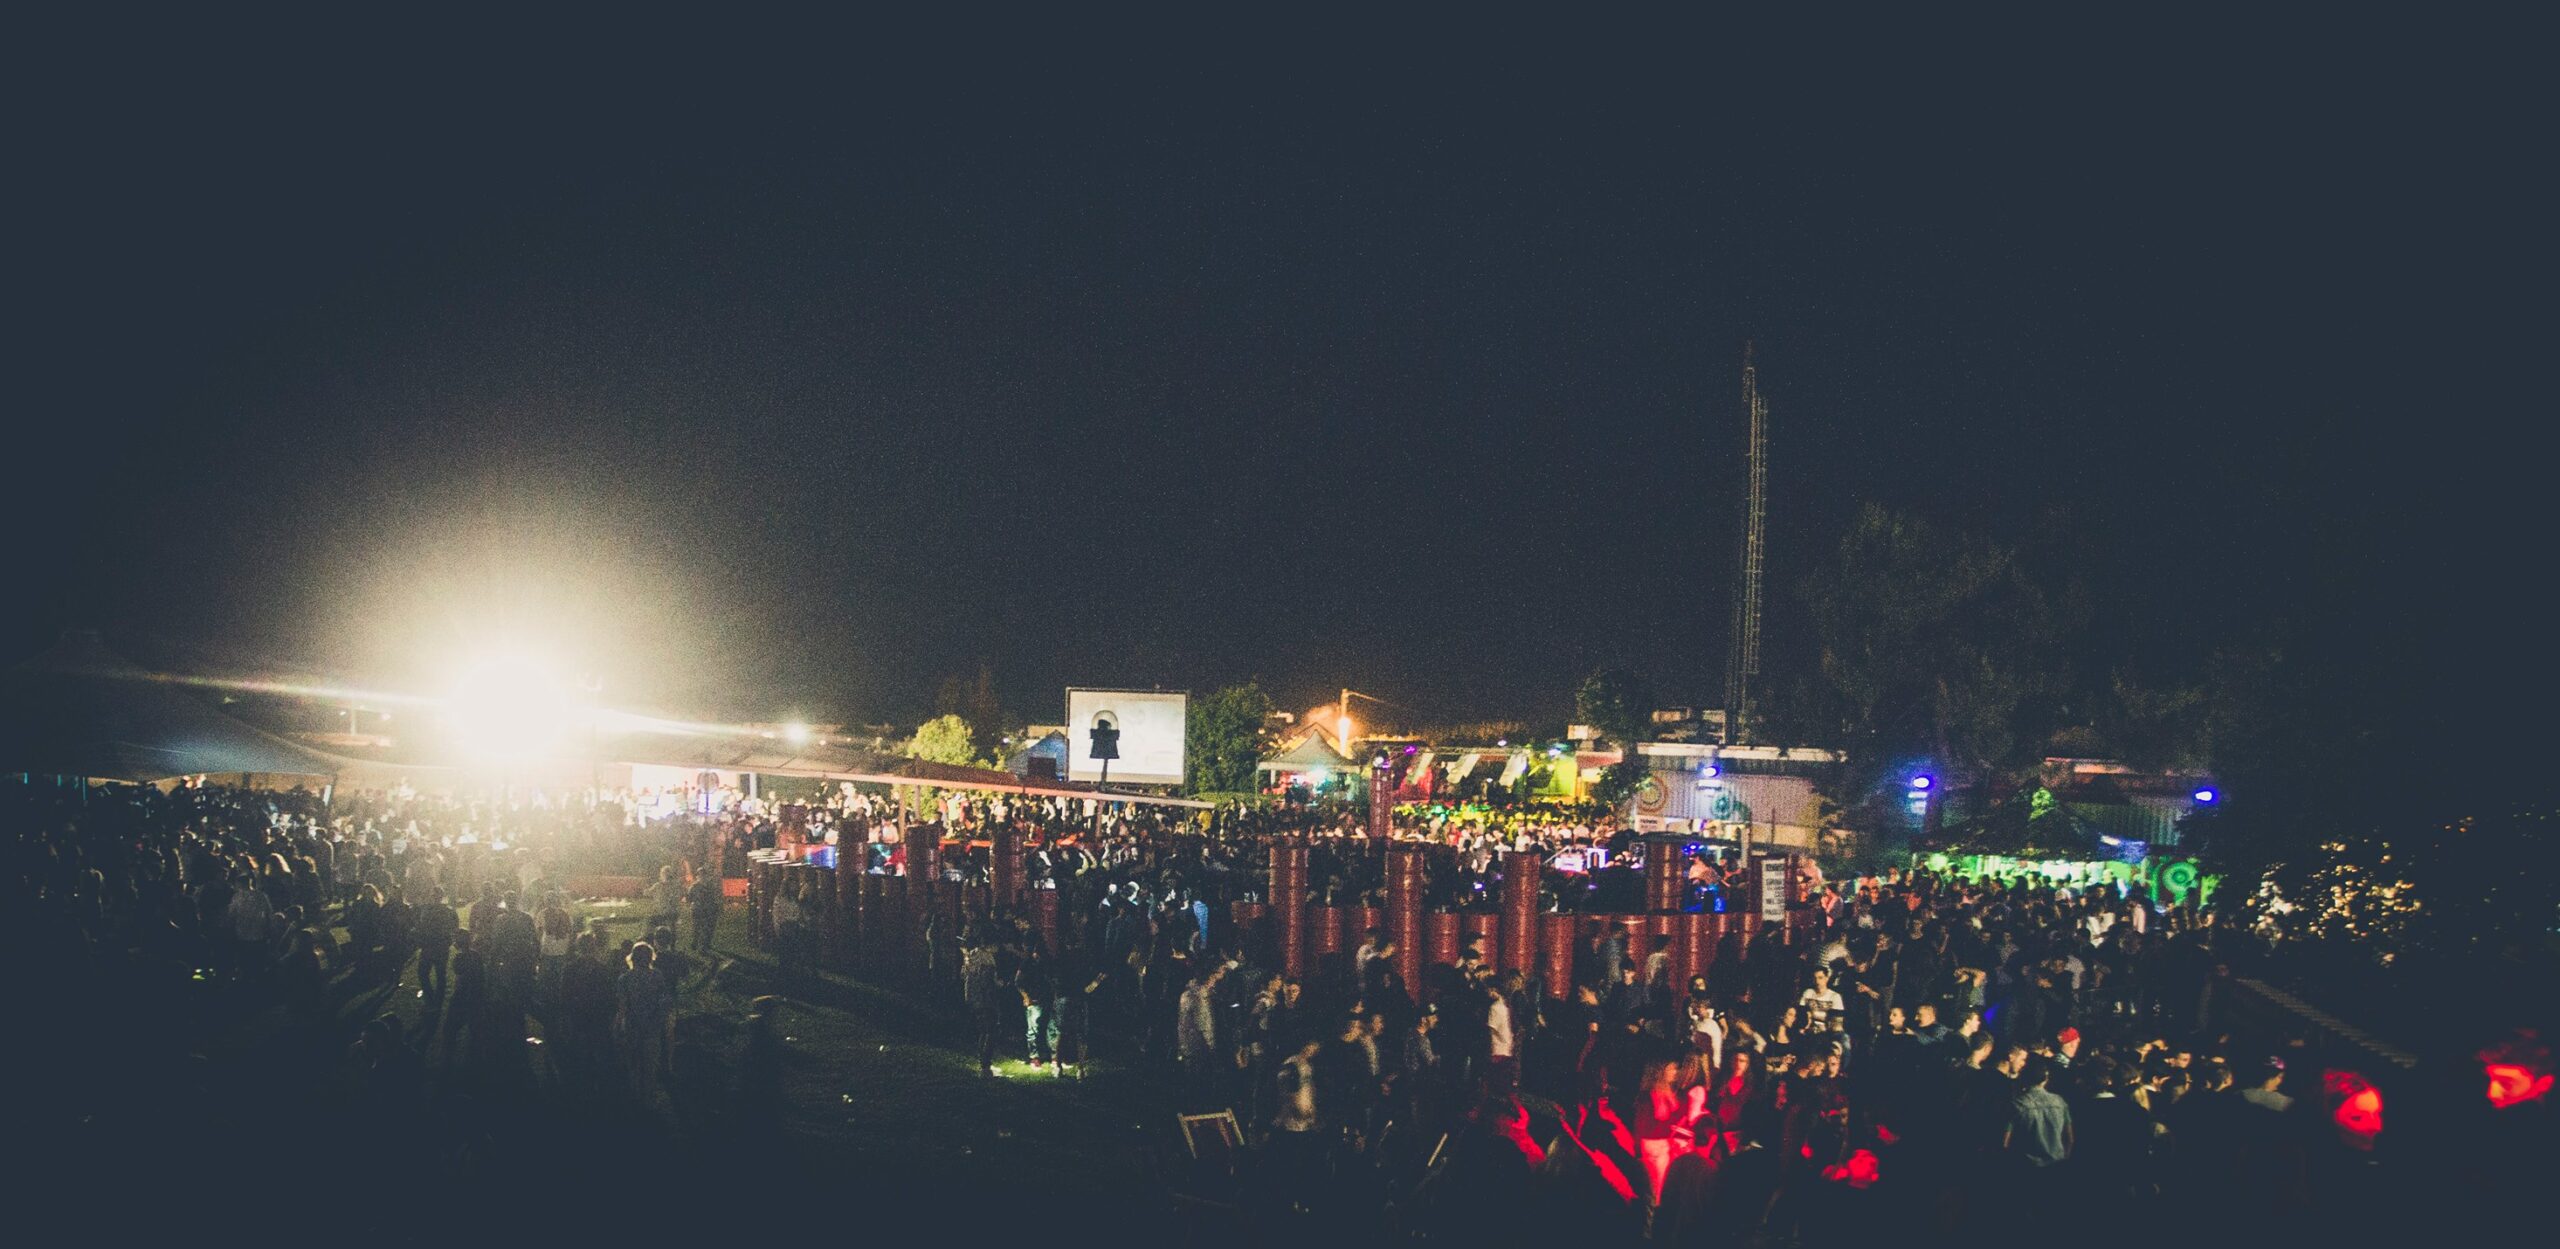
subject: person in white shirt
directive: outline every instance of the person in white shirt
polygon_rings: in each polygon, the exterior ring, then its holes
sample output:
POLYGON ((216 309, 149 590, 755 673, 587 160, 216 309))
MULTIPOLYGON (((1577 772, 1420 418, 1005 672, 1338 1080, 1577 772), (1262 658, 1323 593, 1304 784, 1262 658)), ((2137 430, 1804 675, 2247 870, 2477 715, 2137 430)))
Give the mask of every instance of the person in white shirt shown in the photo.
POLYGON ((1496 1090, 1507 1089, 1516 1084, 1517 1066, 1511 1012, 1507 999, 1496 986, 1489 983, 1483 987, 1488 1000, 1486 1030, 1487 1034, 1490 1072, 1496 1090))
POLYGON ((1281 1065, 1277 1073, 1279 1096, 1271 1121, 1273 1130, 1303 1139, 1318 1126, 1313 1059, 1323 1046, 1320 1040, 1309 1040, 1281 1065))
POLYGON ((1355 975, 1365 983, 1370 963, 1382 954, 1387 943, 1385 936, 1381 931, 1371 929, 1355 952, 1355 975))
POLYGON ((1721 1014, 1715 1010, 1711 1002, 1702 998, 1692 998, 1688 1007, 1691 1048, 1701 1057, 1703 1072, 1711 1074, 1722 1069, 1727 1027, 1721 1014))
POLYGON ((1837 1033, 1843 1029, 1845 1016, 1845 1001, 1841 995, 1830 987, 1830 976, 1828 970, 1816 969, 1812 974, 1812 986, 1800 994, 1798 1003, 1804 1032, 1811 1034, 1837 1033))

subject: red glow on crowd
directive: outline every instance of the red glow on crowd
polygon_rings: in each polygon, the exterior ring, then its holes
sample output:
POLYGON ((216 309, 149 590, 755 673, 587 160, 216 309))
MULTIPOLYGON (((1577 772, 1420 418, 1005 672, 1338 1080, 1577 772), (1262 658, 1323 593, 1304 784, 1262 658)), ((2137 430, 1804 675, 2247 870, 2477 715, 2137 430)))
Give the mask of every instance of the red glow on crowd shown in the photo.
POLYGON ((2530 1029, 2519 1029, 2504 1039, 2478 1053, 2487 1082, 2486 1095, 2492 1106, 2502 1110, 2544 1098, 2551 1090, 2554 1081, 2551 1052, 2542 1042, 2538 1033, 2530 1029))
POLYGON ((2548 1094, 2554 1082, 2554 1077, 2547 1073, 2538 1074, 2522 1064, 2504 1063, 2489 1063, 2485 1068, 2488 1082, 2486 1096, 2493 1106, 2502 1109, 2540 1099, 2548 1094))
POLYGON ((2370 1150, 2383 1129, 2383 1101, 2380 1091, 2359 1074, 2351 1071, 2332 1070, 2324 1074, 2323 1083, 2332 1107, 2332 1118, 2346 1144, 2358 1149, 2370 1150))
POLYGON ((1844 1162, 1824 1168, 1822 1175, 1825 1180, 1846 1184, 1855 1189, 1863 1190, 1875 1184, 1880 1179, 1880 1169, 1877 1157, 1871 1151, 1861 1148, 1852 1152, 1844 1162))

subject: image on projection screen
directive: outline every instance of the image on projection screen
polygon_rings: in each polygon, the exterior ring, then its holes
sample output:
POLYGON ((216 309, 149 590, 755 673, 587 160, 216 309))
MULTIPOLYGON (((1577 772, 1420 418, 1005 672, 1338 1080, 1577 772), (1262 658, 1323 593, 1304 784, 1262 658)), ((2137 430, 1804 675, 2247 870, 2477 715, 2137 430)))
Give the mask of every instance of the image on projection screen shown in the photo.
POLYGON ((1067 731, 1069 742, 1069 780, 1090 782, 1104 779, 1102 762, 1091 757, 1091 730, 1097 716, 1107 717, 1119 727, 1118 757, 1109 763, 1108 778, 1113 784, 1150 785, 1184 784, 1186 693, 1140 692, 1072 688, 1068 690, 1067 731))

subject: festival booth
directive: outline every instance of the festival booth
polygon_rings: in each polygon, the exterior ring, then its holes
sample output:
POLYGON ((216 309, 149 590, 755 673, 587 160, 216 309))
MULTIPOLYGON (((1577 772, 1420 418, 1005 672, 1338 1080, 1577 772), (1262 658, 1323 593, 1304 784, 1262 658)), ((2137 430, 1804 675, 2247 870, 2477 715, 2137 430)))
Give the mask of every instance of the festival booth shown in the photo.
POLYGON ((1316 726, 1303 733, 1298 740, 1257 763, 1256 768, 1262 790, 1268 792, 1303 787, 1311 793, 1337 781, 1348 782, 1364 772, 1363 766, 1340 752, 1321 728, 1316 726))
MULTIPOLYGON (((776 845, 746 855, 745 880, 751 936, 761 946, 776 941, 772 904, 796 881, 827 966, 890 974, 938 965, 929 941, 946 945, 966 916, 982 908, 1021 907, 1049 934, 1059 929, 1059 902, 1053 891, 1029 889, 1022 865, 1026 849, 1016 828, 999 818, 971 843, 947 843, 944 823, 927 818, 894 825, 848 818, 822 834, 814 830, 808 807, 784 803, 777 811, 776 845), (964 885, 944 878, 945 852, 988 851, 988 883, 964 885)), ((1206 809, 1212 804, 1190 799, 1104 789, 1093 784, 1022 777, 1003 770, 935 763, 841 745, 796 745, 759 737, 640 732, 620 735, 606 747, 622 759, 637 763, 929 790, 992 794, 1029 801, 1059 799, 1206 809)))
MULTIPOLYGON (((1746 860, 1739 845, 1691 836, 1666 838, 1649 858, 1642 904, 1605 913, 1544 910, 1550 867, 1544 852, 1506 853, 1495 910, 1446 910, 1427 907, 1429 874, 1448 848, 1403 840, 1388 844, 1384 906, 1320 905, 1310 897, 1311 841, 1287 837, 1272 841, 1263 900, 1223 906, 1208 917, 1212 931, 1228 932, 1293 979, 1346 964, 1368 930, 1382 931, 1397 943, 1396 965, 1411 993, 1421 996, 1430 966, 1455 963, 1468 943, 1479 943, 1495 967, 1522 972, 1552 996, 1568 989, 1574 955, 1593 936, 1618 927, 1636 960, 1662 950, 1677 978, 1705 972, 1727 933, 1751 933, 1771 922, 1791 941, 1811 932, 1801 855, 1781 847, 1754 847, 1746 860), (1700 848, 1723 855, 1724 909, 1720 913, 1687 886, 1688 864, 1700 848)), ((894 978, 942 969, 964 918, 983 908, 1012 907, 1029 917, 1053 946, 1076 937, 1062 898, 1053 890, 1028 888, 1021 831, 1000 817, 960 839, 936 820, 874 827, 850 818, 834 829, 834 842, 779 831, 775 848, 752 855, 747 873, 751 930, 759 943, 774 942, 773 903, 797 879, 814 928, 827 935, 820 956, 841 969, 894 978), (985 883, 966 883, 944 867, 946 855, 986 851, 985 883), (854 852, 856 842, 887 847, 885 871, 854 852)), ((618 742, 624 758, 780 775, 1015 796, 1206 808, 1204 802, 1021 777, 1008 772, 928 763, 842 747, 786 750, 770 740, 618 742)), ((1312 734, 1301 744, 1332 753, 1312 734)), ((788 806, 780 823, 801 828, 788 806)))
POLYGON ((2193 859, 2157 856, 2151 842, 2112 834, 2088 820, 2043 788, 2001 804, 1979 816, 1914 840, 1913 866, 1990 880, 2033 879, 2052 887, 2137 889, 2150 887, 2158 900, 2169 905, 2204 904, 2219 885, 2219 877, 2205 874, 2193 859))

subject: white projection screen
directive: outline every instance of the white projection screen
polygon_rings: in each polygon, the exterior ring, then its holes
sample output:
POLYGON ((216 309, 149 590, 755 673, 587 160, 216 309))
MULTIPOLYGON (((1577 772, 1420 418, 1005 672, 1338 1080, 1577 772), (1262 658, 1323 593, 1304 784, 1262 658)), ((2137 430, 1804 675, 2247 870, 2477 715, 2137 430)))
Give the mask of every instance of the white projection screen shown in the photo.
POLYGON ((1098 715, 1110 717, 1119 726, 1118 758, 1110 761, 1108 779, 1115 784, 1179 786, 1185 782, 1187 693, 1071 688, 1067 690, 1067 734, 1069 741, 1069 780, 1084 782, 1104 780, 1102 761, 1091 758, 1091 730, 1098 715))

